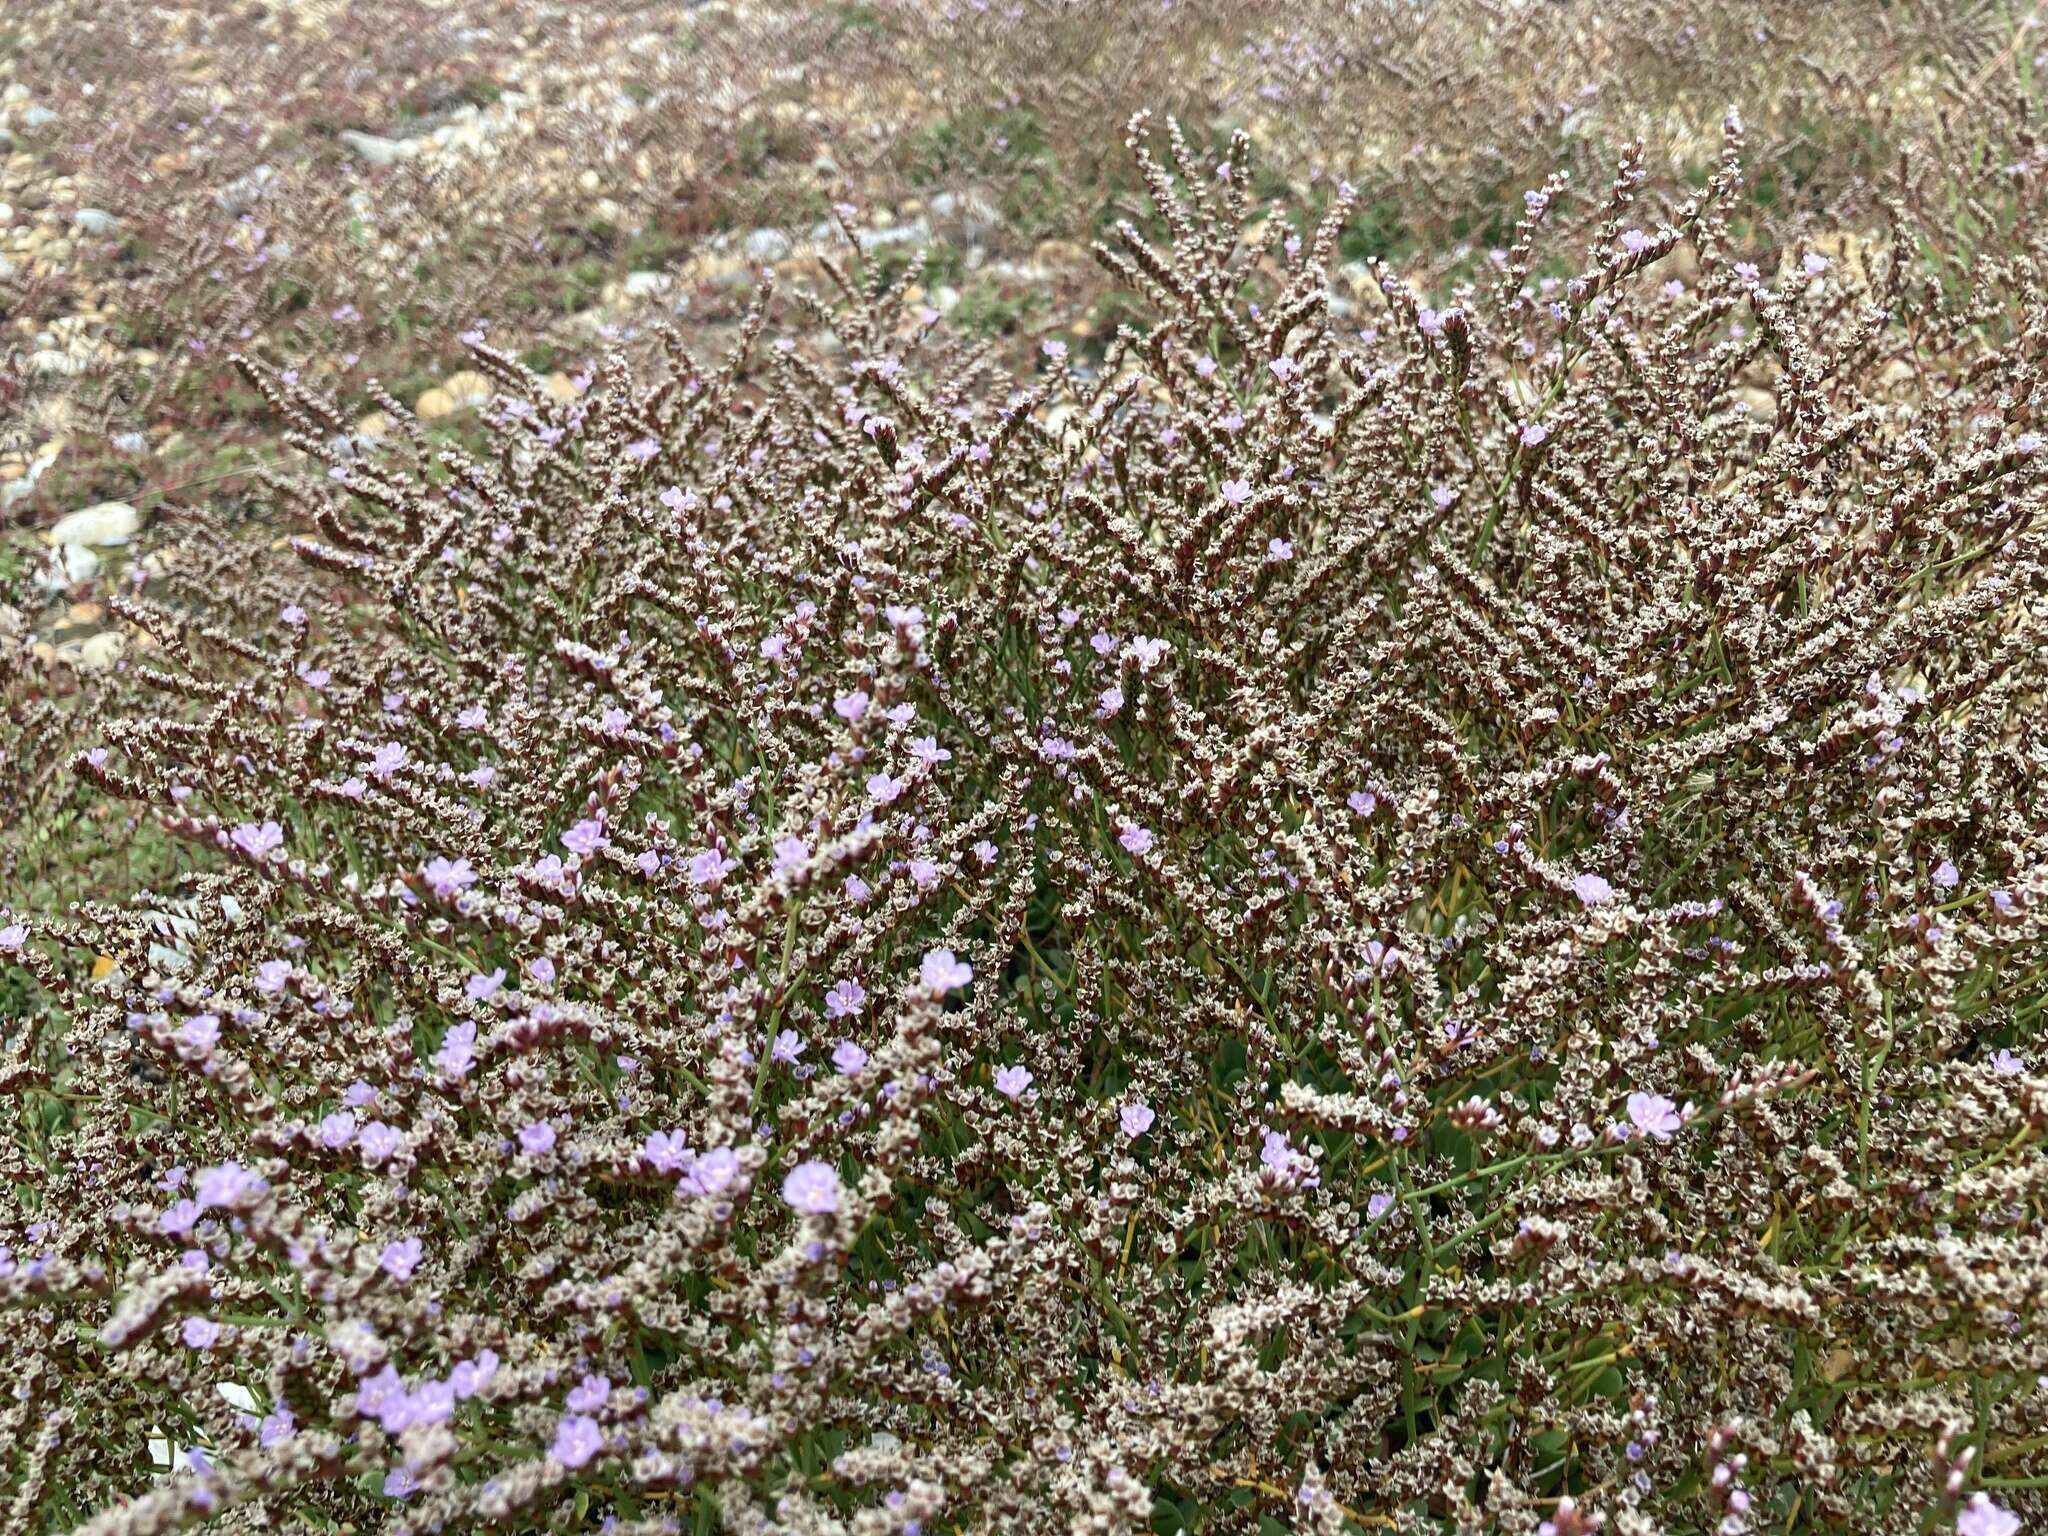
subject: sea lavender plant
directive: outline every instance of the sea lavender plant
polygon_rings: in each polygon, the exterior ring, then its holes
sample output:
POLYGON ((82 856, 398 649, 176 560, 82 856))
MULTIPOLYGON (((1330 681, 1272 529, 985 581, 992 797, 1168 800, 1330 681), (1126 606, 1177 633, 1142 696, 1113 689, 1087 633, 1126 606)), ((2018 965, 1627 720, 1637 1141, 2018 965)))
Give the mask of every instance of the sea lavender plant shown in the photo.
POLYGON ((194 850, 175 928, 154 896, 5 915, 0 961, 31 1006, 8 1035, 2 1305, 14 1332, 0 1433, 7 1529, 733 1530, 743 1532, 1342 1530, 2016 1530, 2048 1463, 2041 1142, 2048 1097, 2032 1070, 2044 972, 2040 359, 2048 321, 2030 259, 1990 266, 1958 307, 1906 224, 1861 266, 1740 243, 1741 125, 1731 116, 1719 167, 1694 195, 1657 204, 1639 144, 1601 192, 1551 177, 1481 278, 1427 295, 1377 266, 1375 324, 1335 324, 1326 280, 1349 189, 1312 228, 1254 219, 1248 140, 1217 162, 1135 120, 1129 146, 1154 203, 1096 254, 1150 311, 1094 357, 1047 345, 1023 378, 909 308, 911 283, 830 258, 836 294, 760 292, 728 358, 608 356, 570 400, 481 337, 469 351, 497 388, 488 453, 431 440, 395 398, 388 447, 341 453, 339 408, 256 361, 243 364, 311 470, 270 480, 298 565, 256 564, 234 594, 120 600, 157 646, 148 707, 103 710, 75 771, 194 850))

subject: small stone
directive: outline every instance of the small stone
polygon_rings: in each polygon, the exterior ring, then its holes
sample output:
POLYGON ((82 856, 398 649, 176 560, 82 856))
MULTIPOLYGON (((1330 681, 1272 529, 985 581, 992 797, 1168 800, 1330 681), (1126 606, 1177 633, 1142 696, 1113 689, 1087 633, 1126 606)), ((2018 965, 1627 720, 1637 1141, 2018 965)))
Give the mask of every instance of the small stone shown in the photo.
POLYGON ((984 235, 996 228, 1001 222, 1000 212, 982 193, 970 191, 964 194, 941 192, 932 199, 930 206, 931 217, 940 224, 952 223, 970 237, 984 235))
POLYGON ((234 216, 250 211, 262 198, 276 179, 277 173, 267 164, 258 166, 245 175, 220 188, 215 194, 215 203, 227 214, 234 216))
POLYGON ((409 141, 398 140, 353 130, 345 130, 338 136, 343 145, 368 164, 378 167, 387 167, 416 153, 418 148, 409 141))
POLYGON ((440 387, 459 408, 484 405, 492 397, 493 387, 490 381, 481 374, 472 370, 460 370, 443 381, 440 387))
POLYGON ((94 237, 107 237, 113 235, 119 227, 119 220, 113 215, 100 209, 87 207, 76 210, 72 216, 72 225, 82 233, 94 237))
POLYGON ((665 272, 653 271, 635 271, 627 274, 623 286, 623 293, 627 298, 636 299, 655 297, 666 293, 673 284, 673 278, 665 272))
POLYGON ((415 412, 421 420, 436 420, 453 415, 457 409, 455 402, 445 389, 434 387, 423 392, 416 403, 415 412))
POLYGON ((111 670, 120 660, 126 648, 123 636, 117 631, 108 630, 98 633, 78 643, 75 648, 68 646, 60 648, 60 657, 68 651, 75 659, 75 665, 86 671, 99 672, 111 670))
POLYGON ((788 236, 776 229, 764 227, 755 229, 746 236, 742 248, 744 254, 749 261, 757 263, 770 263, 782 260, 791 253, 792 246, 788 236))
POLYGON ((50 540, 58 545, 107 547, 125 544, 142 526, 142 515, 130 504, 119 501, 108 501, 69 513, 58 521, 50 531, 50 540))
POLYGON ((27 359, 27 367, 32 374, 45 377, 75 377, 85 372, 90 365, 88 358, 72 352, 50 348, 33 351, 27 359))
POLYGON ((907 222, 887 224, 859 232, 858 242, 862 252, 870 252, 892 244, 919 244, 929 241, 931 233, 928 221, 920 217, 907 222))
POLYGON ((92 579, 100 567, 99 558, 92 550, 81 545, 63 544, 52 550, 47 561, 35 574, 36 583, 46 591, 61 592, 92 579))

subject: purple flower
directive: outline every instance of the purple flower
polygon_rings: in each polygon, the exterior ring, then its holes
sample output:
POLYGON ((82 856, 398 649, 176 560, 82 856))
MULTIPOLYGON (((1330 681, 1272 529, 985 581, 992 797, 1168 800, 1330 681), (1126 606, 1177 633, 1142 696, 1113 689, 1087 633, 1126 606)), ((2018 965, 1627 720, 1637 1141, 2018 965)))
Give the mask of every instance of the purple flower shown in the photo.
POLYGON ((801 871, 811 858, 811 849, 804 839, 793 836, 786 836, 775 840, 773 847, 774 858, 773 871, 777 876, 791 876, 801 871))
POLYGON ((555 1130, 547 1120, 541 1120, 523 1127, 516 1135, 523 1152, 530 1156, 539 1157, 552 1150, 556 1143, 557 1137, 555 1130))
POLYGON ((659 451, 659 444, 654 438, 642 438, 629 443, 624 450, 626 457, 637 463, 644 463, 656 456, 659 451))
POLYGON ((266 821, 260 824, 243 822, 232 830, 231 839, 235 846, 253 859, 267 860, 269 855, 283 846, 284 836, 281 826, 275 821, 266 821))
POLYGON ((712 888, 720 884, 724 876, 737 868, 737 861, 723 858, 716 849, 707 848, 693 855, 687 866, 687 875, 692 884, 712 888))
POLYGON ((692 1163, 683 1180, 684 1187, 700 1195, 719 1195, 730 1186, 738 1171, 738 1156, 730 1146, 710 1149, 692 1163))
POLYGON ((362 1127, 357 1136, 358 1149, 365 1164, 372 1167, 377 1166, 396 1153, 402 1143, 402 1134, 395 1128, 381 1121, 372 1121, 362 1127))
POLYGON ((1548 428, 1540 421, 1522 424, 1518 436, 1518 440, 1522 447, 1532 448, 1542 443, 1548 437, 1548 428))
POLYGON ((856 1016, 861 1010, 866 999, 865 990, 858 981, 852 978, 842 978, 825 996, 825 1017, 833 1020, 856 1016))
POLYGON ((416 1236, 389 1242, 383 1249, 379 1259, 379 1268, 401 1282, 409 1281, 421 1258, 423 1250, 421 1241, 416 1236))
POLYGON ((831 1059, 835 1069, 843 1076, 855 1076, 862 1070, 868 1061, 868 1053, 857 1043, 849 1039, 840 1041, 834 1048, 831 1059))
POLYGON ((474 1064, 474 1048, 477 1026, 471 1021, 463 1020, 449 1027, 432 1059, 432 1065, 445 1076, 459 1078, 465 1076, 474 1064))
POLYGON ((1141 855, 1150 851, 1154 843, 1153 833, 1136 824, 1127 821, 1122 824, 1118 839, 1119 844, 1128 852, 1134 855, 1141 855))
POLYGON ((1959 882, 1959 871, 1951 861, 1944 859, 1931 874, 1932 883, 1937 887, 1944 890, 1953 889, 1959 882))
POLYGON ((458 1362, 450 1372, 449 1384, 457 1399, 465 1400, 475 1395, 491 1380, 497 1370, 498 1358, 494 1351, 486 1349, 473 1361, 458 1362))
POLYGON ((1395 1203, 1395 1197, 1391 1194, 1383 1191, 1374 1193, 1367 1202, 1367 1213, 1370 1220, 1379 1221, 1395 1203))
POLYGON ((549 1454, 564 1467, 578 1469, 584 1466, 598 1454, 603 1444, 602 1432, 596 1420, 581 1414, 567 1414, 559 1420, 549 1454))
POLYGON ((1384 974, 1391 974, 1399 968, 1403 959, 1402 951, 1397 947, 1390 946, 1377 939, 1367 941, 1363 949, 1363 956, 1369 969, 1384 974))
POLYGON ((356 1117, 351 1110, 341 1109, 330 1113, 321 1120, 319 1129, 322 1145, 330 1150, 339 1150, 355 1138, 357 1127, 356 1117))
POLYGON ((1156 1114, 1151 1107, 1139 1100, 1122 1106, 1119 1112, 1119 1119, 1122 1130, 1127 1137, 1134 1140, 1146 1133, 1156 1121, 1156 1114))
POLYGON ((367 771, 380 781, 386 781, 407 764, 409 757, 408 751, 402 744, 391 742, 378 746, 367 767, 367 771))
POLYGON ((1141 673, 1149 673, 1163 658, 1168 648, 1167 642, 1162 639, 1149 637, 1133 637, 1129 645, 1130 651, 1137 663, 1141 673))
POLYGON ((1574 878, 1572 885, 1574 893, 1584 905, 1591 907, 1605 903, 1613 899, 1615 893, 1607 880, 1597 874, 1583 873, 1574 878))
POLYGON ((0 928, 0 952, 11 953, 19 953, 25 946, 30 931, 25 923, 15 922, 0 928))
POLYGON ((966 986, 972 981, 973 971, 969 964, 958 959, 950 949, 936 949, 926 954, 921 964, 920 977, 923 985, 927 990, 940 994, 966 986))
POLYGON ((1020 1098, 1030 1087, 1033 1081, 1033 1075, 1028 1068, 1020 1064, 1013 1064, 998 1069, 994 1075, 994 1086, 998 1092, 1013 1100, 1020 1098))
POLYGON ((452 1417, 456 1401, 456 1394, 451 1382, 425 1381, 409 1396, 412 1422, 421 1424, 442 1423, 452 1417))
POLYGON ((268 1190, 268 1182, 233 1161, 202 1170, 195 1179, 194 1196, 201 1207, 234 1210, 254 1205, 268 1190))
POLYGON ((195 1350, 205 1350, 211 1348, 220 1338, 222 1331, 220 1325, 209 1320, 194 1316, 185 1319, 181 1332, 181 1338, 186 1346, 195 1350))
POLYGON ((779 1064, 793 1065, 807 1048, 807 1043, 794 1029, 784 1029, 778 1033, 771 1045, 771 1060, 779 1064))
POLYGON ((610 1395, 611 1385, 609 1379, 601 1375, 586 1374, 565 1399, 566 1406, 576 1413, 592 1413, 603 1407, 610 1395))
POLYGON ((678 1174, 686 1165, 690 1156, 690 1150, 682 1134, 658 1131, 650 1134, 643 1145, 642 1154, 646 1162, 658 1171, 667 1174, 678 1174))
POLYGON ((878 771, 866 781, 866 791, 878 802, 884 804, 893 802, 901 793, 903 786, 902 782, 893 778, 885 771, 878 771))
POLYGON ((2019 1518, 2010 1511, 1992 1501, 1987 1493, 1979 1491, 1958 1512, 1956 1520, 1956 1536, 2017 1536, 2022 1527, 2019 1518))
POLYGON ((589 856, 609 844, 601 819, 584 819, 578 821, 564 833, 561 840, 564 847, 572 854, 580 858, 589 856))
POLYGON ((1628 1095, 1627 1112, 1631 1123, 1639 1133, 1646 1134, 1660 1140, 1669 1140, 1681 1127, 1683 1122, 1677 1107, 1668 1097, 1644 1092, 1635 1092, 1628 1095))
POLYGON ((1250 482, 1243 479, 1230 479, 1222 482, 1219 493, 1223 501, 1232 505, 1240 505, 1250 500, 1253 492, 1250 482))
POLYGON ((506 970, 498 966, 490 975, 471 975, 465 982, 465 996, 474 1001, 487 1001, 499 991, 506 977, 506 970))
POLYGON ((452 898, 476 882, 477 876, 466 857, 453 860, 438 856, 424 865, 421 872, 436 897, 445 900, 452 898))
POLYGON ((836 1213, 840 1208, 842 1190, 837 1171, 829 1164, 815 1159, 797 1164, 786 1176, 782 1186, 782 1198, 793 1208, 801 1212, 820 1215, 836 1213))
POLYGON ((256 969, 254 985, 258 992, 273 995, 281 993, 289 982, 292 969, 288 962, 279 957, 261 962, 256 969))
POLYGON ((2026 1070, 2025 1058, 2020 1054, 2008 1048, 2001 1048, 1989 1060, 1995 1074, 2002 1076, 2014 1076, 2023 1074, 2026 1070))

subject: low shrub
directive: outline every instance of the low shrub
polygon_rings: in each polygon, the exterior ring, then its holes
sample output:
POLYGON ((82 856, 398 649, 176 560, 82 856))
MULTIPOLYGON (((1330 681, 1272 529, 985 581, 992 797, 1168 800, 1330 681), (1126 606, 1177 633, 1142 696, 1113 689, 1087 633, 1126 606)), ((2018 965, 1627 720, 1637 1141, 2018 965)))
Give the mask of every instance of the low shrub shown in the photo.
POLYGON ((2048 956, 2042 798, 2041 293, 2027 258, 1981 253, 1973 292, 1947 295, 1940 234, 1897 207, 1890 234, 1749 248, 1736 238, 1742 134, 1731 118, 1721 167, 1689 201, 1654 201, 1637 145, 1607 191, 1532 187, 1510 241, 1446 299, 1376 266, 1364 315, 1335 319, 1327 274, 1350 191, 1312 229, 1254 216, 1246 141, 1217 162, 1132 130, 1158 238, 1126 224, 1099 257, 1150 313, 1089 368, 1050 335, 1021 379, 907 293, 832 261, 837 295, 761 293, 729 358, 611 356, 567 398, 479 336, 472 363, 497 384, 488 454, 431 442, 394 398, 383 445, 303 384, 245 365, 312 472, 270 479, 298 560, 224 543, 205 581, 119 600, 158 652, 102 705, 77 771, 195 853, 178 889, 9 918, 8 1188, 0 1294, 13 1334, 0 1426, 9 1529, 606 1530, 1541 1530, 2015 1530, 2048 1441, 2040 1141, 2048 1090, 2027 1064, 2048 956))

